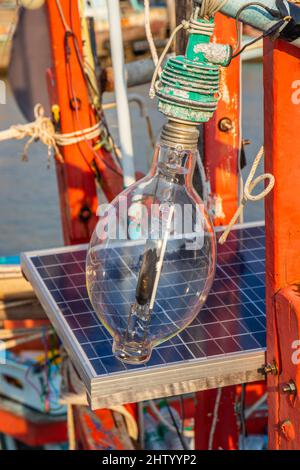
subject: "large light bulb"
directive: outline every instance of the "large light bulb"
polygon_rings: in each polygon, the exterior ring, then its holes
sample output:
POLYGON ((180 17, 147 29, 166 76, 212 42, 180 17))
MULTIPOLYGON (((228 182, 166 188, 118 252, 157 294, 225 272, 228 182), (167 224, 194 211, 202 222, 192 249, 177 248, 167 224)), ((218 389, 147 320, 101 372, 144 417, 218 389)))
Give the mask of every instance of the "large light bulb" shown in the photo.
POLYGON ((197 150, 186 145, 184 137, 180 146, 172 145, 165 130, 165 137, 155 150, 152 168, 147 176, 127 189, 110 204, 100 210, 100 218, 90 243, 87 259, 87 285, 90 298, 94 308, 101 321, 114 339, 113 352, 121 360, 128 363, 143 363, 150 359, 152 348, 176 335, 190 324, 199 312, 206 299, 213 280, 215 270, 216 250, 214 232, 208 215, 201 199, 194 189, 192 183, 197 150))

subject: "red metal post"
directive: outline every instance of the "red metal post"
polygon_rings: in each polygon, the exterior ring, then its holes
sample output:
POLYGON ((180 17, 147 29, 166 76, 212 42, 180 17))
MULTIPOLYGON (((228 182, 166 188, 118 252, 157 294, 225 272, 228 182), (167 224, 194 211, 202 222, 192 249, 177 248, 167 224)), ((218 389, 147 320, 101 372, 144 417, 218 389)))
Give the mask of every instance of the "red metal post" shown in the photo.
MULTIPOLYGON (((240 59, 235 59, 228 68, 222 69, 221 82, 221 91, 222 97, 220 101, 214 118, 204 126, 204 164, 211 184, 212 202, 217 213, 214 221, 215 225, 223 225, 229 222, 238 207, 238 186, 239 182, 238 167, 240 132, 239 106, 240 96, 240 59)), ((228 449, 233 450, 237 448, 238 436, 237 421, 234 408, 236 393, 236 387, 223 387, 218 414, 218 420, 213 441, 213 449, 228 449)), ((195 419, 195 443, 196 449, 203 450, 208 449, 209 440, 213 419, 214 409, 217 396, 217 390, 209 390, 197 393, 197 405, 195 419)), ((234 21, 219 14, 216 17, 216 29, 215 36, 218 43, 229 43, 234 46, 236 42, 236 29, 234 21)))
MULTIPOLYGON (((67 146, 61 149, 64 160, 63 164, 57 162, 57 172, 64 239, 66 244, 84 243, 89 239, 96 223, 96 213, 98 202, 95 181, 95 173, 101 176, 101 185, 109 201, 123 189, 122 175, 117 170, 110 154, 103 149, 95 151, 93 147, 96 143, 95 141, 84 141, 74 145, 67 146)), ((89 128, 95 124, 97 119, 94 111, 90 103, 85 75, 80 62, 82 55, 82 38, 80 17, 78 9, 78 2, 48 0, 47 4, 53 57, 53 74, 51 97, 52 103, 60 106, 60 131, 65 134, 89 128), (73 32, 67 32, 68 27, 73 32)))
POLYGON ((266 152, 265 161, 266 171, 273 173, 276 179, 275 189, 266 199, 266 288, 267 310, 267 359, 269 363, 276 362, 278 369, 278 375, 268 375, 269 409, 269 448, 274 449, 300 449, 300 409, 299 405, 300 391, 300 302, 299 297, 300 265, 299 261, 300 247, 300 206, 297 194, 300 178, 300 166, 299 162, 300 146, 298 123, 300 122, 300 50, 287 43, 265 40, 264 67, 265 101, 265 146, 266 152))

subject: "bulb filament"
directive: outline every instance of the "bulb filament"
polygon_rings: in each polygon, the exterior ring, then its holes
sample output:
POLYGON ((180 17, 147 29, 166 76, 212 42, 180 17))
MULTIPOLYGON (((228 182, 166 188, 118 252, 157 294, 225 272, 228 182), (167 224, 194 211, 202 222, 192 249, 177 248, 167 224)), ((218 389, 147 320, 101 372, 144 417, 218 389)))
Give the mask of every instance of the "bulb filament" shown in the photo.
POLYGON ((138 279, 136 291, 136 301, 131 307, 125 337, 125 343, 139 345, 143 350, 147 342, 147 335, 151 320, 153 309, 155 302, 161 273, 163 268, 163 263, 169 237, 171 230, 175 207, 174 203, 169 203, 166 227, 162 238, 158 240, 147 240, 146 247, 143 257, 138 279))

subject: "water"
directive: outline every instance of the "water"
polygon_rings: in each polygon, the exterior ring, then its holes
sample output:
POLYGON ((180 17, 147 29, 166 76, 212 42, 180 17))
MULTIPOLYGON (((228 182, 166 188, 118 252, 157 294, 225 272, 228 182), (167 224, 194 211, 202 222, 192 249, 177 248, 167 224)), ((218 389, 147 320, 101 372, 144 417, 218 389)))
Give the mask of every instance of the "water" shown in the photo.
MULTIPOLYGON (((29 162, 20 162, 24 143, 17 141, 0 142, 0 256, 6 256, 15 255, 23 251, 28 251, 59 246, 63 244, 61 230, 58 195, 54 162, 49 170, 47 168, 47 150, 42 144, 32 144, 29 153, 29 162)), ((243 113, 243 137, 251 140, 252 144, 246 150, 248 161, 248 166, 243 172, 244 179, 247 177, 250 165, 263 141, 263 107, 262 68, 261 64, 245 64, 244 68, 243 113)), ((136 169, 146 173, 152 154, 151 148, 147 135, 146 126, 140 116, 137 106, 134 102, 131 106, 133 134, 135 145, 136 169)), ((0 129, 7 129, 10 125, 24 122, 10 91, 7 86, 7 105, 0 105, 0 129)), ((156 102, 148 99, 148 85, 131 89, 129 93, 140 93, 147 99, 147 103, 154 130, 157 136, 165 118, 156 110, 156 102)), ((264 215, 264 209, 263 202, 253 204, 249 204, 245 212, 245 221, 262 220, 264 215)), ((113 135, 117 135, 116 116, 115 109, 106 113, 110 129, 113 135)), ((113 95, 107 94, 104 101, 113 101, 113 95)))

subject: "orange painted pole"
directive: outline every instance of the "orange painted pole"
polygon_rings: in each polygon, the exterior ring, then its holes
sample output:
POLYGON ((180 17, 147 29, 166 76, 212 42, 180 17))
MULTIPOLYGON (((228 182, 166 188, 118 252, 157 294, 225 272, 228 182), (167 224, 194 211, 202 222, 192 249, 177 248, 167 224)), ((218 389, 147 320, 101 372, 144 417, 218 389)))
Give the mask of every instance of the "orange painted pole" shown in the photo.
MULTIPOLYGON (((229 222, 238 207, 238 189, 239 185, 238 166, 240 135, 240 59, 233 60, 230 66, 222 70, 221 83, 221 99, 214 117, 204 127, 204 164, 211 186, 211 205, 216 213, 214 220, 215 225, 223 225, 229 222)), ((237 421, 234 406, 236 395, 236 387, 227 387, 222 390, 220 405, 218 411, 218 419, 212 444, 212 449, 222 449, 233 450, 238 448, 238 436, 237 421)), ((217 390, 209 390, 197 393, 197 405, 195 417, 195 444, 197 450, 208 450, 217 394, 217 390)), ((218 14, 216 18, 216 30, 215 35, 217 42, 236 46, 236 32, 235 21, 218 14)))
MULTIPOLYGON (((223 225, 229 222, 237 209, 238 203, 238 190, 239 184, 238 165, 240 138, 240 58, 235 58, 229 66, 221 69, 221 96, 216 113, 212 119, 204 125, 204 161, 206 172, 211 184, 211 203, 212 207, 216 213, 214 220, 214 225, 223 225)), ((235 46, 237 41, 235 21, 220 14, 216 14, 216 26, 215 37, 217 42, 235 46)))
MULTIPOLYGON (((95 180, 96 177, 108 201, 110 201, 123 190, 123 173, 103 145, 101 134, 100 137, 92 141, 85 140, 77 144, 60 148, 64 163, 57 161, 56 166, 64 240, 66 244, 78 244, 88 242, 97 222, 96 214, 98 202, 95 180)), ((89 128, 101 120, 102 116, 95 108, 89 95, 87 80, 83 70, 83 45, 80 15, 77 1, 63 0, 48 0, 47 4, 53 61, 53 69, 48 72, 48 80, 51 104, 59 106, 59 131, 64 134, 89 128)), ((130 407, 134 412, 134 404, 130 407)))
MULTIPOLYGON (((109 201, 123 189, 122 174, 114 162, 111 155, 100 146, 100 150, 95 150, 95 145, 100 144, 102 136, 94 141, 85 140, 79 143, 61 148, 64 163, 57 162, 57 173, 64 240, 66 244, 78 244, 88 241, 96 224, 96 213, 98 202, 95 181, 95 175, 100 180, 102 188, 109 201)), ((82 61, 82 34, 78 2, 71 2, 67 0, 48 0, 47 4, 53 59, 53 69, 50 82, 50 95, 53 105, 58 105, 60 111, 59 128, 62 133, 69 133, 89 128, 95 124, 99 119, 90 101, 86 77, 83 70, 82 61)))
POLYGON ((300 50, 286 43, 265 40, 264 69, 265 101, 265 161, 266 171, 274 174, 276 181, 274 191, 266 198, 266 282, 267 316, 267 363, 277 362, 278 374, 268 375, 269 409, 269 449, 300 449, 300 408, 299 404, 300 392, 300 304, 299 297, 300 265, 299 261, 300 247, 300 202, 298 192, 300 177, 300 166, 299 162, 300 146, 298 123, 300 122, 300 50))

